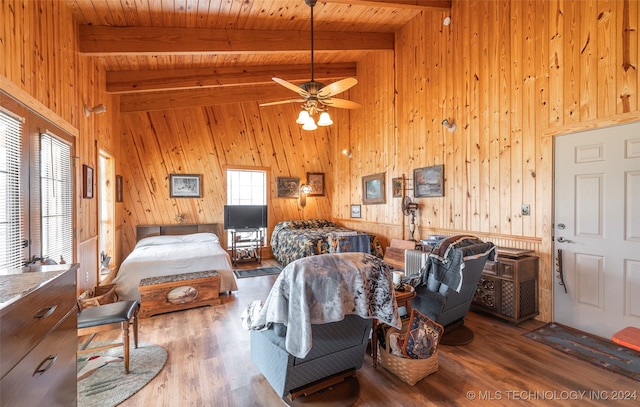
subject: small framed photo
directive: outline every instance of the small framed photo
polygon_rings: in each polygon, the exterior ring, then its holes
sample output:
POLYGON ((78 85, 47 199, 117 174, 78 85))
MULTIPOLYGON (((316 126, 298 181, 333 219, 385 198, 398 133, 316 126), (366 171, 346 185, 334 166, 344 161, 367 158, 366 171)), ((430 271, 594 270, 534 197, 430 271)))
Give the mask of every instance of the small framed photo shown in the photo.
POLYGON ((115 190, 116 202, 123 202, 123 179, 122 175, 116 175, 115 181, 116 180, 115 186, 116 186, 115 190))
POLYGON ((440 197, 444 196, 444 190, 443 186, 444 176, 443 165, 437 165, 433 166, 414 169, 414 197, 418 198, 421 197, 440 197))
POLYGON ((350 210, 351 219, 352 218, 361 218, 361 205, 351 205, 350 210))
POLYGON ((403 191, 403 178, 401 177, 397 177, 392 179, 392 197, 396 198, 398 197, 402 197, 403 191))
POLYGON ((311 186, 312 190, 307 196, 325 196, 324 185, 324 173, 311 173, 307 172, 307 183, 311 186))
POLYGON ((300 179, 292 177, 277 177, 276 181, 277 197, 282 198, 298 198, 300 191, 300 179))
POLYGON ((380 173, 362 177, 363 189, 363 204, 383 204, 386 202, 385 197, 385 173, 380 173))
POLYGON ((83 170, 83 198, 92 199, 94 195, 93 184, 93 168, 83 164, 82 168, 83 170))
POLYGON ((201 182, 201 174, 170 174, 170 198, 189 197, 202 197, 201 182))

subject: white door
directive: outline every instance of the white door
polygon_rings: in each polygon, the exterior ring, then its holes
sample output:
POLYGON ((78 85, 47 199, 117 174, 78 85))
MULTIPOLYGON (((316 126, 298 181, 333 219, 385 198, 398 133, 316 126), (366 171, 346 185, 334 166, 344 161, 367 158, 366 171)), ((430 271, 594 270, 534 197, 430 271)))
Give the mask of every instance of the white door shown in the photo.
POLYGON ((606 338, 621 328, 631 325, 640 326, 640 122, 587 131, 555 138, 554 223, 554 253, 557 259, 559 248, 562 252, 562 274, 556 266, 554 282, 554 320, 559 323, 606 338))

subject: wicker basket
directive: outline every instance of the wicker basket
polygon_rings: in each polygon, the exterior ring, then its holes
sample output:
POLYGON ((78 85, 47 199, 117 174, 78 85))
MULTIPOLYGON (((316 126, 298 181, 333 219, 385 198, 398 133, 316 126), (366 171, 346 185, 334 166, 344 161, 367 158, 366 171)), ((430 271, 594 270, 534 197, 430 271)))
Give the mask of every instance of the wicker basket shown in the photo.
POLYGON ((94 289, 86 291, 77 298, 78 306, 80 310, 110 303, 116 302, 118 298, 115 290, 116 286, 114 283, 101 286, 96 286, 94 289))
POLYGON ((385 343, 387 348, 379 347, 378 352, 378 362, 381 366, 394 374, 404 382, 412 386, 425 377, 438 371, 438 354, 437 350, 431 357, 424 359, 415 359, 393 355, 390 351, 390 334, 396 329, 389 329, 386 334, 385 343))

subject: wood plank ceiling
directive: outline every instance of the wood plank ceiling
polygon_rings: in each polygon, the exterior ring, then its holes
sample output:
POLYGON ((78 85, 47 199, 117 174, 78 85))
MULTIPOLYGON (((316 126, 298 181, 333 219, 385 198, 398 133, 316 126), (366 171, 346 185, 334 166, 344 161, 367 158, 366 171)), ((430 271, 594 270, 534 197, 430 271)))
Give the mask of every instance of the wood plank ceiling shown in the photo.
MULTIPOLYGON (((211 103, 217 100, 228 102, 258 101, 265 102, 295 96, 292 92, 272 82, 271 77, 277 76, 297 84, 310 80, 310 9, 304 0, 135 0, 66 0, 79 25, 80 54, 99 57, 107 72, 107 92, 121 94, 121 112, 163 109, 170 105, 193 106, 211 103)), ((394 49, 394 32, 427 7, 450 8, 451 0, 367 0, 331 0, 318 2, 314 8, 314 76, 317 81, 331 81, 356 75, 356 63, 368 53, 394 49)))

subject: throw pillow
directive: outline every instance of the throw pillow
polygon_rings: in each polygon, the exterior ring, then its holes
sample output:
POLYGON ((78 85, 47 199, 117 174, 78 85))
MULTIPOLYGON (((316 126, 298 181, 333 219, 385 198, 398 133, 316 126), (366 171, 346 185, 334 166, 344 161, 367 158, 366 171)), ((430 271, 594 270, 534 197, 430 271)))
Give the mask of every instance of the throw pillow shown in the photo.
POLYGON ((444 331, 443 327, 415 309, 413 309, 411 315, 408 328, 403 346, 403 352, 407 357, 415 359, 421 359, 430 357, 436 350, 440 339, 444 331))

